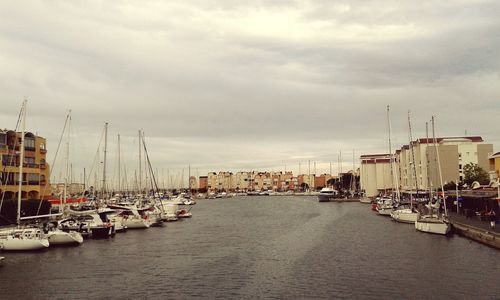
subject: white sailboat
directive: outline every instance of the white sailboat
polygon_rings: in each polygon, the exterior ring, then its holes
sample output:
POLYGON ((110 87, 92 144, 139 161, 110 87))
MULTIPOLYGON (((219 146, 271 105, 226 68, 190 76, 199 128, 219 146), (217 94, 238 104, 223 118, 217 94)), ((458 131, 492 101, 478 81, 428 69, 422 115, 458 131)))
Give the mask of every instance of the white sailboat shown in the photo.
POLYGON ((396 202, 399 202, 400 197, 399 188, 399 184, 398 180, 397 169, 395 166, 395 158, 392 152, 391 122, 390 121, 390 108, 391 107, 387 106, 387 113, 388 135, 388 147, 390 158, 391 178, 392 188, 393 192, 395 188, 396 193, 391 192, 390 197, 383 197, 378 201, 377 206, 377 210, 380 215, 386 216, 390 216, 394 208, 394 197, 396 198, 396 202))
MULTIPOLYGON (((403 207, 401 206, 395 209, 391 214, 391 218, 397 222, 414 224, 417 219, 418 213, 413 207, 413 198, 410 192, 410 203, 409 207, 403 207)), ((415 158, 414 151, 412 143, 412 133, 411 124, 410 111, 408 111, 409 144, 409 148, 411 153, 411 159, 410 166, 413 166, 413 170, 410 170, 410 175, 414 176, 415 184, 415 190, 417 191, 416 195, 418 195, 418 179, 416 175, 415 158)))
POLYGON ((437 144, 435 135, 434 116, 432 116, 431 122, 432 120, 433 140, 434 148, 436 152, 437 166, 439 174, 441 189, 441 194, 443 198, 444 204, 444 215, 439 215, 439 209, 440 205, 437 200, 436 203, 427 205, 428 213, 424 214, 418 214, 417 219, 415 223, 415 228, 420 231, 425 232, 444 235, 448 234, 451 230, 451 226, 447 218, 446 200, 443 185, 442 173, 441 169, 440 162, 439 152, 437 148, 437 144))
POLYGON ((22 189, 23 175, 24 153, 25 129, 27 102, 25 99, 22 108, 22 128, 21 133, 20 156, 19 164, 18 193, 17 222, 17 227, 7 229, 0 232, 0 249, 7 251, 25 251, 45 249, 45 248, 49 247, 49 241, 40 228, 21 227, 21 205, 22 189))
MULTIPOLYGON (((74 244, 78 245, 83 243, 83 236, 77 231, 72 230, 68 231, 64 231, 59 228, 58 223, 55 223, 55 226, 49 226, 49 231, 47 235, 50 245, 67 245, 74 244)), ((71 109, 67 115, 66 122, 68 122, 67 138, 65 163, 66 161, 65 180, 64 184, 63 197, 61 203, 61 210, 64 214, 64 210, 67 198, 67 190, 69 171, 69 150, 70 136, 70 132, 69 128, 71 120, 71 109)))

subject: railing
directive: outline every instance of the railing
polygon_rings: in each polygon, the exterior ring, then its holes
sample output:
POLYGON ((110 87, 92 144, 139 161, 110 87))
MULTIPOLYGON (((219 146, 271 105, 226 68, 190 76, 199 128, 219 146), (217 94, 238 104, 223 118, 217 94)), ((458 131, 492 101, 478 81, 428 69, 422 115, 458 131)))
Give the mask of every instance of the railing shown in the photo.
POLYGON ((28 168, 39 168, 39 165, 37 164, 26 163, 22 165, 25 167, 28 168))
POLYGON ((45 149, 40 149, 40 153, 42 154, 46 154, 47 152, 47 150, 45 149))
POLYGON ((46 164, 45 163, 41 163, 40 165, 40 169, 46 169, 46 164))

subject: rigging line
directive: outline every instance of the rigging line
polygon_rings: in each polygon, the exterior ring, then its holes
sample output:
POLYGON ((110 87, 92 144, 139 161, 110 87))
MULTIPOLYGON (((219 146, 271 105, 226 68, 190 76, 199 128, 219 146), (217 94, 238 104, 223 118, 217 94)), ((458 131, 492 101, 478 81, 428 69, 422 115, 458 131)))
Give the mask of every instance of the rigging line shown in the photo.
POLYGON ((96 161, 99 155, 100 149, 104 134, 105 129, 103 128, 100 139, 98 145, 96 153, 94 157, 94 159, 91 165, 91 168, 87 177, 87 182, 90 182, 90 179, 95 166, 96 166, 96 161))
MULTIPOLYGON (((149 169, 152 174, 151 175, 151 179, 153 186, 153 188, 158 195, 159 197, 159 191, 155 176, 153 171, 147 150, 144 137, 144 133, 142 136, 142 142, 147 160, 149 169)), ((163 206, 160 201, 160 205, 159 205, 162 212, 164 212, 163 206)), ((155 202, 159 202, 156 199, 155 195, 153 193, 153 199, 155 199, 155 202)))
MULTIPOLYGON (((70 113, 68 113, 64 124, 56 151, 51 165, 49 165, 49 180, 51 179, 52 173, 55 168, 55 165, 58 153, 59 152, 63 137, 68 123, 68 119, 70 118, 70 113)), ((40 201, 37 211, 37 214, 35 215, 39 215, 41 208, 41 206, 43 201, 40 201)), ((42 195, 46 195, 45 194, 47 188, 47 185, 45 185, 42 195)))

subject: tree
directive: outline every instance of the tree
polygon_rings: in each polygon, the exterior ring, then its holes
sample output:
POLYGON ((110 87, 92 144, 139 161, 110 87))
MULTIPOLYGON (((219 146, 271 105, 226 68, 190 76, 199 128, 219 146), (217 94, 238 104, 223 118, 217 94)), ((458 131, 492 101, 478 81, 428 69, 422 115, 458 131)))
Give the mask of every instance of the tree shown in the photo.
POLYGON ((479 166, 478 165, 473 163, 468 163, 470 164, 465 165, 463 169, 464 175, 464 182, 468 185, 470 186, 474 181, 478 181, 481 185, 488 184, 489 182, 489 178, 488 173, 479 166))

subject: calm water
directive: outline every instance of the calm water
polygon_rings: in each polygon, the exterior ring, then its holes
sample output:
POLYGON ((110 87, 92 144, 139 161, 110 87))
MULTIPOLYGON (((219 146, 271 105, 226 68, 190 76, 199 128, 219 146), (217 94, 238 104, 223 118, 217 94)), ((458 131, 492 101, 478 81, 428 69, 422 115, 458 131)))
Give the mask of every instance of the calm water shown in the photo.
POLYGON ((86 240, 81 247, 51 249, 38 253, 2 253, 6 258, 5 266, 0 267, 0 299, 45 298, 57 299, 78 298, 96 299, 165 298, 280 298, 358 298, 380 299, 395 298, 500 299, 500 252, 457 236, 445 237, 416 232, 412 225, 398 224, 372 212, 367 205, 356 203, 318 203, 314 197, 243 197, 230 199, 200 200, 193 210, 194 218, 168 224, 163 228, 129 231, 109 240, 86 240))

